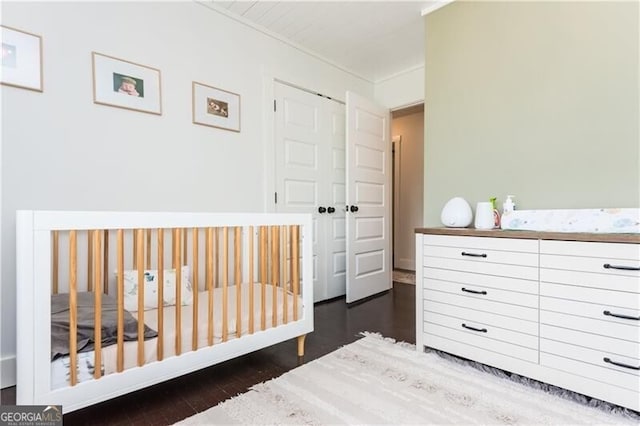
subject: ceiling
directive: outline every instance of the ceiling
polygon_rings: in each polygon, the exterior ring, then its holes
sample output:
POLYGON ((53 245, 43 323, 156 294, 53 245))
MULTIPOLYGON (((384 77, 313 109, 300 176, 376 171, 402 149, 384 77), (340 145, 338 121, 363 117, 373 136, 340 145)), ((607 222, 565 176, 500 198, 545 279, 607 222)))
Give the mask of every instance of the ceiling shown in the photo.
POLYGON ((210 0, 204 3, 229 17, 286 42, 353 74, 375 83, 424 64, 424 21, 421 12, 439 4, 443 0, 424 1, 224 1, 210 0))

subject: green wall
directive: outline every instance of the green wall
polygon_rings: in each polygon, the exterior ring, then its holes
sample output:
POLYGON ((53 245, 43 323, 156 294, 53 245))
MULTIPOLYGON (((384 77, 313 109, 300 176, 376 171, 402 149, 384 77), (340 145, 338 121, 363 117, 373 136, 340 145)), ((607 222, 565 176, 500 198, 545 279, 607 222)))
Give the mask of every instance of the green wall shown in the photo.
POLYGON ((426 16, 425 145, 424 225, 440 226, 440 212, 447 199, 461 195, 475 208, 475 203, 497 195, 500 204, 507 194, 515 194, 518 209, 627 207, 640 207, 639 86, 639 7, 637 2, 479 2, 458 0, 426 16))

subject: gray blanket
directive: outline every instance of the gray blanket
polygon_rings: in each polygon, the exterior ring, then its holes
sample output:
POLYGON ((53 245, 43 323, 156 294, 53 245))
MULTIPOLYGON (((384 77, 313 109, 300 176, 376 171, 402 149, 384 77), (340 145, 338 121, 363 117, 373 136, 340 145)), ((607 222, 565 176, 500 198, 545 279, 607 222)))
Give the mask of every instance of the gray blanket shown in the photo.
MULTIPOLYGON (((51 360, 69 354, 69 294, 64 294, 51 295, 51 360)), ((77 292, 77 346, 78 352, 87 352, 94 349, 94 294, 90 292, 77 292)), ((115 297, 108 295, 102 295, 101 340, 103 347, 117 343, 117 301, 115 297)), ((138 323, 131 313, 125 310, 124 335, 124 341, 135 341, 138 337, 137 329, 138 323)), ((144 325, 144 340, 157 337, 157 332, 144 325)))

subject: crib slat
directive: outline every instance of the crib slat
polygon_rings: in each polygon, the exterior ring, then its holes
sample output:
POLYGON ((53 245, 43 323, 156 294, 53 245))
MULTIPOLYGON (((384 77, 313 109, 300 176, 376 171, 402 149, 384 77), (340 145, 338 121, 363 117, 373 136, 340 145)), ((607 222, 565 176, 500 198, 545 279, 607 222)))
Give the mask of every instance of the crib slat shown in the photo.
POLYGON ((132 254, 132 269, 137 270, 138 268, 137 256, 138 250, 138 245, 137 232, 136 230, 132 230, 133 249, 132 254))
POLYGON ((205 275, 207 292, 208 292, 208 315, 207 319, 208 329, 207 337, 209 346, 213 345, 213 287, 213 249, 212 245, 214 232, 213 228, 207 228, 206 231, 205 252, 206 264, 206 271, 205 275))
POLYGON ((288 293, 287 289, 288 285, 287 268, 287 226, 282 226, 282 244, 281 259, 282 267, 281 265, 283 279, 282 280, 282 289, 283 299, 282 314, 283 323, 286 324, 288 323, 288 293))
POLYGON ((152 239, 152 230, 150 229, 145 229, 146 245, 145 253, 146 255, 146 269, 151 269, 152 239))
POLYGON ((116 292, 117 296, 117 372, 122 372, 124 369, 124 292, 124 231, 118 228, 117 233, 117 288, 116 292))
POLYGON ((222 295, 223 299, 222 304, 222 340, 223 342, 227 341, 228 337, 228 227, 223 227, 223 275, 222 295))
POLYGON ((199 257, 198 252, 198 228, 192 228, 192 242, 193 246, 192 248, 193 252, 192 256, 193 260, 192 284, 193 302, 192 309, 193 307, 193 318, 192 322, 193 326, 192 328, 193 332, 192 337, 192 350, 198 350, 198 311, 199 313, 198 304, 198 276, 199 268, 198 261, 199 257))
POLYGON ((266 291, 267 269, 267 251, 268 241, 267 226, 260 226, 260 270, 261 292, 261 330, 266 330, 266 291))
POLYGON ((102 361, 101 330, 102 326, 101 322, 102 310, 102 302, 101 276, 102 272, 101 263, 101 239, 102 233, 97 230, 93 231, 94 255, 94 282, 95 286, 94 297, 94 379, 99 379, 102 374, 102 361))
POLYGON ((235 227, 234 234, 234 266, 235 264, 234 276, 236 291, 236 337, 241 337, 242 331, 242 295, 241 288, 242 290, 241 281, 242 276, 241 267, 242 258, 241 255, 241 247, 242 227, 235 227))
POLYGON ((254 320, 255 322, 254 313, 255 306, 254 301, 254 258, 254 227, 249 225, 249 266, 248 264, 249 270, 249 321, 248 330, 249 334, 254 334, 254 320))
POLYGON ((178 228, 174 229, 175 241, 176 242, 175 247, 174 262, 176 289, 175 322, 175 328, 176 332, 175 341, 175 355, 181 355, 182 337, 181 333, 182 313, 181 288, 181 280, 182 276, 181 271, 181 259, 182 251, 181 247, 182 233, 182 229, 178 228))
POLYGON ((52 294, 58 294, 59 288, 59 274, 58 270, 59 264, 59 231, 52 231, 52 294))
POLYGON ((136 259, 138 275, 138 319, 138 335, 137 344, 138 342, 137 353, 138 357, 137 361, 137 365, 140 366, 144 365, 144 294, 145 288, 144 265, 144 237, 142 228, 135 230, 136 251, 135 255, 136 259))
POLYGON ((158 332, 157 341, 157 358, 160 362, 163 358, 164 338, 163 334, 164 320, 164 229, 160 228, 157 230, 158 268, 158 319, 157 334, 158 332))
POLYGON ((182 230, 183 236, 183 240, 182 244, 183 248, 182 262, 181 265, 187 265, 188 257, 188 240, 187 242, 188 236, 187 231, 185 228, 184 230, 182 230))
POLYGON ((109 293, 109 272, 108 274, 109 266, 109 230, 104 229, 103 234, 103 257, 102 255, 103 263, 103 285, 104 293, 108 295, 109 293))
POLYGON ((219 263, 220 263, 219 237, 219 229, 214 227, 213 242, 213 258, 214 262, 213 269, 213 289, 220 287, 219 283, 220 267, 219 263))
POLYGON ((77 235, 75 230, 69 231, 69 279, 70 281, 69 296, 70 316, 69 321, 70 325, 69 330, 69 344, 70 366, 70 385, 74 387, 77 383, 77 235))
POLYGON ((88 230, 87 233, 88 252, 87 259, 87 291, 93 291, 93 247, 92 240, 93 230, 88 230))
POLYGON ((271 226, 271 238, 272 242, 271 247, 271 274, 272 296, 272 320, 271 327, 277 327, 277 290, 279 278, 279 226, 271 226))
POLYGON ((172 229, 171 238, 171 266, 174 270, 176 267, 176 249, 177 251, 176 242, 176 229, 172 229))
POLYGON ((296 321, 298 320, 298 304, 299 284, 300 286, 299 278, 299 264, 300 260, 299 255, 299 225, 296 225, 291 228, 292 234, 291 238, 292 242, 291 266, 292 272, 291 272, 293 288, 293 320, 296 321))

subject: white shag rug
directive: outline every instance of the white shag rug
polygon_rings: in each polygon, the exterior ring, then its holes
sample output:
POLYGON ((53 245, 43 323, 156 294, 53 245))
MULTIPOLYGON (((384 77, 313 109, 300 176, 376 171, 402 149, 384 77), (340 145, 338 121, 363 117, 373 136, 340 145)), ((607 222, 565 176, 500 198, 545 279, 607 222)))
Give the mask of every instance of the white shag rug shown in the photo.
POLYGON ((255 386, 248 392, 235 397, 179 423, 185 425, 256 424, 307 424, 316 425, 339 424, 477 424, 517 425, 638 424, 638 420, 615 412, 608 412, 573 401, 445 359, 434 353, 418 353, 413 345, 393 341, 371 333, 365 333, 364 338, 292 370, 277 378, 255 386))

